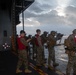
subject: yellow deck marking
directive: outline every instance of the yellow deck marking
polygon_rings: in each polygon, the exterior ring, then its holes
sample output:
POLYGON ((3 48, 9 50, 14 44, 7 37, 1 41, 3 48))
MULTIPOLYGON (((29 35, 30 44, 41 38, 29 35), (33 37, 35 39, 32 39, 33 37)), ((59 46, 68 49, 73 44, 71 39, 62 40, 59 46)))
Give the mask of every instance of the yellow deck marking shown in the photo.
MULTIPOLYGON (((49 75, 46 73, 42 70, 36 67, 36 66, 31 63, 30 62, 30 67, 34 69, 36 71, 41 75, 49 75)), ((58 70, 55 71, 55 72, 60 75, 65 75, 65 74, 58 70)), ((18 54, 14 52, 11 52, 15 55, 18 56, 18 54)))

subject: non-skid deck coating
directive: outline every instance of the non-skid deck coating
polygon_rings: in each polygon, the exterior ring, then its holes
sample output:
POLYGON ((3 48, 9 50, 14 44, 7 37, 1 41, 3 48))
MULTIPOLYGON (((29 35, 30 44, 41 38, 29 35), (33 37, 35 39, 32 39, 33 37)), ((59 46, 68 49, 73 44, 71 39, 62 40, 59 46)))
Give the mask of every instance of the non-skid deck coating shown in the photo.
POLYGON ((0 52, 0 75, 60 75, 58 74, 53 71, 49 70, 45 67, 44 66, 40 67, 36 67, 36 65, 34 61, 32 60, 30 60, 29 67, 30 70, 32 70, 32 72, 33 73, 29 74, 24 73, 24 67, 23 69, 23 65, 21 68, 23 71, 22 73, 21 73, 16 74, 15 70, 16 72, 17 60, 18 60, 17 56, 12 53, 9 51, 2 51, 4 52, 0 52))

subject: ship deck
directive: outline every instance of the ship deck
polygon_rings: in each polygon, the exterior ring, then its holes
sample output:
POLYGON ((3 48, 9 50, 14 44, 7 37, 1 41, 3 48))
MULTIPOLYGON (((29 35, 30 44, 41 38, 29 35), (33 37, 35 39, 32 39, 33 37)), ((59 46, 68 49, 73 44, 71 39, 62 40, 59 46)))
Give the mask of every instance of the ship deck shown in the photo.
MULTIPOLYGON (((32 73, 30 74, 25 74, 24 72, 16 74, 16 67, 18 59, 18 57, 16 55, 9 51, 1 51, 0 54, 0 75, 60 75, 55 72, 51 70, 50 70, 43 66, 41 67, 36 67, 35 61, 31 60, 30 58, 29 62, 30 60, 29 64, 29 67, 31 71, 32 69, 32 73)), ((23 66, 22 65, 21 69, 24 70, 23 66)))

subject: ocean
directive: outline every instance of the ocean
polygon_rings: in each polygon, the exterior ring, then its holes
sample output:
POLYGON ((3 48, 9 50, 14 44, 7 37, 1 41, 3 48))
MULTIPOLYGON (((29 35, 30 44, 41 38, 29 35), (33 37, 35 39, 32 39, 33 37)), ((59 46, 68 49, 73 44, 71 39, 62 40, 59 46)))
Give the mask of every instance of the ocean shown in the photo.
MULTIPOLYGON (((61 72, 65 74, 66 73, 66 69, 68 61, 68 56, 65 52, 65 50, 64 45, 59 45, 61 46, 56 46, 54 47, 55 51, 55 58, 57 63, 59 63, 59 66, 56 67, 57 69, 61 71, 61 72)), ((48 49, 44 49, 45 58, 48 59, 48 49)), ((64 43, 64 39, 68 38, 67 37, 63 37, 61 43, 64 43)), ((73 75, 72 72, 74 71, 71 71, 71 75, 73 75)), ((58 40, 57 44, 59 42, 58 40)))

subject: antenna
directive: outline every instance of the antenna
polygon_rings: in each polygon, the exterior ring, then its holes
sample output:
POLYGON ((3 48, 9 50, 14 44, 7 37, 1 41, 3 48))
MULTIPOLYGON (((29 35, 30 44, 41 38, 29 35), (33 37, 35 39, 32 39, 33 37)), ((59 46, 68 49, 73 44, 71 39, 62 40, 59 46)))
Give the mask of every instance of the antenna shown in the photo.
POLYGON ((22 19, 23 31, 24 29, 24 11, 23 13, 24 5, 24 0, 22 2, 22 19))

